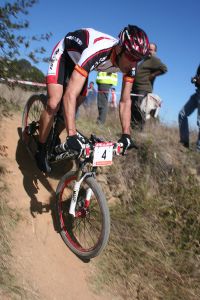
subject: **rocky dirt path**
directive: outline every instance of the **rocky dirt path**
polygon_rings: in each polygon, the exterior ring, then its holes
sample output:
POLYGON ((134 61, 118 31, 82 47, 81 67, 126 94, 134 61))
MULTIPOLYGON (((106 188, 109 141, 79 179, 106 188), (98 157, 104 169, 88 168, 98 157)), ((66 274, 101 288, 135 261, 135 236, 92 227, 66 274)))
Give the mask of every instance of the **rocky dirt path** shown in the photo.
POLYGON ((56 300, 75 300, 79 299, 84 300, 95 300, 108 299, 112 298, 104 295, 97 295, 91 287, 89 283, 89 278, 94 269, 91 262, 85 263, 80 260, 67 248, 54 228, 51 212, 51 204, 54 198, 54 194, 58 180, 61 174, 57 174, 57 178, 46 178, 37 168, 34 161, 30 159, 19 137, 19 133, 21 128, 21 115, 17 114, 13 117, 4 119, 1 123, 1 144, 7 145, 7 157, 4 162, 8 171, 5 178, 10 190, 9 193, 9 206, 20 211, 20 219, 19 223, 12 234, 13 268, 23 287, 29 294, 29 299, 56 300))

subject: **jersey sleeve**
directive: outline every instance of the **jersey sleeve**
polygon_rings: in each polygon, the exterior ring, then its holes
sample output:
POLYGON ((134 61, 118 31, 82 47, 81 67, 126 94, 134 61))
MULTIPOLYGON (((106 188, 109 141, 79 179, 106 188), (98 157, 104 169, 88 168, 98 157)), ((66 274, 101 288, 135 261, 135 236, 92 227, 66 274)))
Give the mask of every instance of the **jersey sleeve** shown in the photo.
POLYGON ((104 49, 98 49, 98 47, 92 46, 94 47, 89 47, 84 50, 77 65, 88 73, 92 71, 96 68, 103 62, 108 58, 112 50, 112 47, 111 47, 104 49))

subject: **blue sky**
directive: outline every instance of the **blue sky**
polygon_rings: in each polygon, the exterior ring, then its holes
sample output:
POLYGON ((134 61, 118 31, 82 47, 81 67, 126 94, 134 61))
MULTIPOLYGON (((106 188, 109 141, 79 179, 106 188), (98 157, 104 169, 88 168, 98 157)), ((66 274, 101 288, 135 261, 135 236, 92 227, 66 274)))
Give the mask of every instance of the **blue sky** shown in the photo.
MULTIPOLYGON (((140 1, 129 0, 117 2, 116 0, 102 1, 72 1, 60 0, 54 1, 40 0, 30 11, 26 18, 30 23, 30 28, 26 30, 26 34, 36 34, 52 32, 53 36, 50 41, 43 44, 46 49, 48 55, 50 55, 53 48, 58 41, 65 36, 66 32, 85 27, 91 27, 116 37, 121 29, 128 24, 136 25, 144 29, 148 34, 150 41, 155 42, 158 47, 158 55, 168 68, 168 73, 157 78, 153 91, 163 99, 163 104, 160 112, 162 120, 169 123, 177 123, 177 115, 182 106, 195 90, 194 86, 189 82, 194 74, 200 61, 200 0, 162 0, 140 1)), ((42 63, 36 66, 46 74, 49 65, 42 63)), ((196 111, 190 119, 191 126, 196 126, 196 111)), ((92 72, 88 80, 95 80, 96 73, 92 72)), ((118 84, 117 91, 120 91, 121 84, 118 84)), ((0 0, 1 4, 5 2, 0 0)))

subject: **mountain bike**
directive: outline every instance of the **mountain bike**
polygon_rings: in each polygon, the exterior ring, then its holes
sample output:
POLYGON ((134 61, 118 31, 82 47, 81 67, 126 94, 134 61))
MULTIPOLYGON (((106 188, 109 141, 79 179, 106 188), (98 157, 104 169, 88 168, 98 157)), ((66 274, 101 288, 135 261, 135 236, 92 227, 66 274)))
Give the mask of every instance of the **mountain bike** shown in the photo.
MULTIPOLYGON (((110 230, 110 216, 106 198, 100 186, 97 181, 96 174, 97 168, 110 165, 112 164, 113 156, 121 154, 123 145, 119 143, 105 142, 93 135, 88 139, 84 149, 81 154, 77 156, 73 151, 67 150, 63 153, 55 154, 55 142, 57 138, 59 122, 63 122, 59 112, 56 116, 54 122, 48 141, 48 158, 50 163, 54 163, 61 160, 68 159, 74 159, 76 162, 76 170, 66 173, 59 181, 56 191, 55 215, 58 225, 58 231, 66 245, 79 257, 83 259, 89 259, 93 258, 101 253, 108 242, 110 230)), ((46 97, 43 95, 33 95, 27 102, 24 109, 22 121, 22 139, 32 157, 36 149, 38 140, 40 115, 46 104, 46 97)))
POLYGON ((67 173, 61 178, 56 191, 56 213, 60 228, 60 233, 67 246, 79 257, 89 259, 99 255, 105 247, 109 239, 110 227, 110 216, 106 198, 96 178, 96 171, 98 166, 111 165, 113 155, 119 155, 121 151, 121 144, 109 142, 99 142, 95 136, 91 135, 89 142, 81 156, 77 161, 77 170, 67 173))

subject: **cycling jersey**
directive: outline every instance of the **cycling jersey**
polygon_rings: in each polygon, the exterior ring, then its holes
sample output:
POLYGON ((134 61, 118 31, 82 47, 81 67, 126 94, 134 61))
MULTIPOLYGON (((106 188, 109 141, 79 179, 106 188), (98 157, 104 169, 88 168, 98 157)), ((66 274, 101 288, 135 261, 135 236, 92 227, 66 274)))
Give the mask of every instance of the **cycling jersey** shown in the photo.
MULTIPOLYGON (((118 39, 104 33, 95 30, 90 28, 85 28, 73 32, 69 32, 55 47, 51 56, 47 77, 47 84, 52 83, 58 83, 64 85, 66 81, 70 78, 72 72, 75 69, 86 78, 88 78, 88 73, 94 70, 99 71, 103 71, 115 73, 120 71, 119 67, 114 66, 115 56, 115 52, 113 51, 113 47, 118 44, 118 39)), ((133 81, 134 75, 134 69, 130 74, 126 74, 124 78, 131 82, 133 81)), ((87 80, 81 93, 83 96, 86 90, 87 84, 87 80)))

